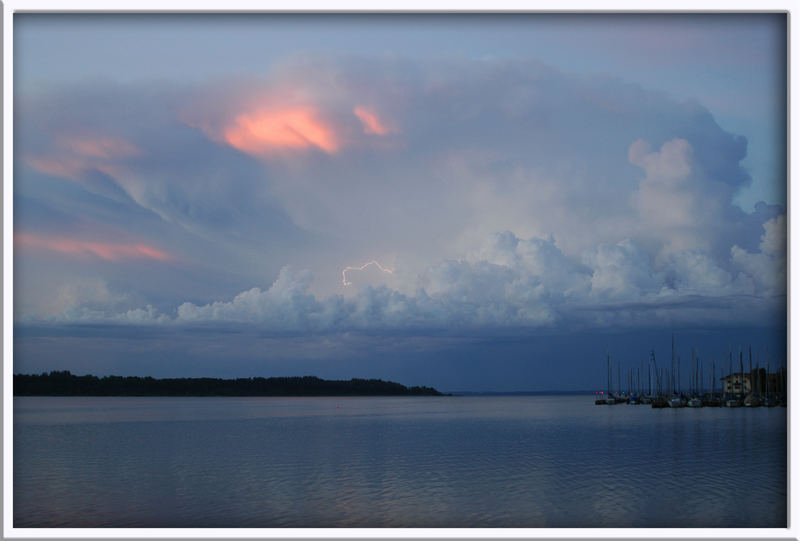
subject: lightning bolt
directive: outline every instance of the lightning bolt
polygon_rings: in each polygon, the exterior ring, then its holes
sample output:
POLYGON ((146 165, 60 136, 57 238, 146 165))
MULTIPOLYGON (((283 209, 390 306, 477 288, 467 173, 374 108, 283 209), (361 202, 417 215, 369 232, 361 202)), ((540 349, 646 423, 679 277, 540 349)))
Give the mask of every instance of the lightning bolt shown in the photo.
POLYGON ((348 281, 346 276, 348 271, 357 270, 361 270, 365 269, 368 265, 374 265, 378 267, 381 271, 389 274, 393 274, 393 270, 383 267, 378 261, 372 260, 360 266, 348 266, 342 270, 342 281, 344 286, 348 286, 352 285, 352 282, 348 281))

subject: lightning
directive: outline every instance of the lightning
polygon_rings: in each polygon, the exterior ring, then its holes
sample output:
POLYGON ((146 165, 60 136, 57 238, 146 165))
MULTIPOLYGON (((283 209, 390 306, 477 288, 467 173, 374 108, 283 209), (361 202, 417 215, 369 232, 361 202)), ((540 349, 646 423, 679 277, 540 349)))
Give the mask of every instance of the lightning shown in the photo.
POLYGON ((342 281, 344 286, 349 286, 353 283, 347 280, 347 271, 359 270, 357 271, 363 270, 370 265, 376 265, 380 271, 390 274, 393 274, 393 270, 383 267, 380 263, 375 260, 372 260, 360 266, 348 266, 342 270, 342 281))

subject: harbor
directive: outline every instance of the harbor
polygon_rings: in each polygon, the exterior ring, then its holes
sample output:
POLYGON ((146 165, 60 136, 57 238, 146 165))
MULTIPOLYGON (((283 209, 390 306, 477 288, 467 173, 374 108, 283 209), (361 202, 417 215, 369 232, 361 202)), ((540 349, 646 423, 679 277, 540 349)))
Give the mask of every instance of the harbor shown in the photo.
POLYGON ((749 407, 787 407, 787 372, 784 364, 771 371, 768 356, 762 368, 758 357, 754 364, 752 348, 747 347, 747 360, 745 360, 743 347, 738 349, 738 360, 730 347, 725 362, 704 362, 695 349, 691 347, 689 367, 681 371, 681 355, 676 353, 674 336, 669 366, 657 362, 655 352, 651 350, 645 371, 644 361, 637 366, 623 367, 621 362, 613 360, 610 354, 606 353, 606 389, 594 392, 595 405, 648 405, 653 408, 749 407))

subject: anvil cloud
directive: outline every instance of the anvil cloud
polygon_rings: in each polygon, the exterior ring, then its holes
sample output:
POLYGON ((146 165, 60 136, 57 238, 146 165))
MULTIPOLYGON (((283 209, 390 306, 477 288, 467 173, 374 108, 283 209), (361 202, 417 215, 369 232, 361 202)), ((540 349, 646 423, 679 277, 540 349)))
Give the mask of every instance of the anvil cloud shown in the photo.
POLYGON ((674 97, 629 79, 573 71, 529 57, 296 52, 253 72, 195 81, 97 81, 46 85, 36 92, 15 95, 15 315, 20 325, 136 325, 172 332, 200 327, 256 329, 273 337, 373 335, 475 337, 537 333, 770 327, 786 325, 786 212, 782 201, 762 201, 746 209, 736 199, 755 182, 746 166, 749 138, 721 126, 713 108, 695 99, 674 97), (373 260, 394 272, 380 272, 373 260))

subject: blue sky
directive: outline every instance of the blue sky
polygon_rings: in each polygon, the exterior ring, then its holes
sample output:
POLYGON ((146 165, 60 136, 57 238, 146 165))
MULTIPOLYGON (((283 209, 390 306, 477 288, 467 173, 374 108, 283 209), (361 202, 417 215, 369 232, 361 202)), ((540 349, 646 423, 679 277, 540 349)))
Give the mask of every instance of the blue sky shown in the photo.
POLYGON ((325 377, 380 377, 452 390, 590 389, 603 380, 606 348, 629 364, 666 352, 672 332, 710 358, 726 358, 730 349, 752 345, 758 361, 785 359, 786 251, 786 20, 784 15, 463 15, 457 16, 253 15, 25 15, 15 15, 15 227, 15 372, 50 370, 147 375, 319 375, 325 377))

